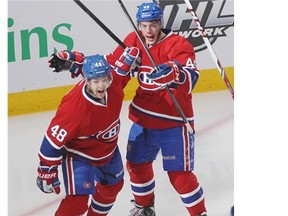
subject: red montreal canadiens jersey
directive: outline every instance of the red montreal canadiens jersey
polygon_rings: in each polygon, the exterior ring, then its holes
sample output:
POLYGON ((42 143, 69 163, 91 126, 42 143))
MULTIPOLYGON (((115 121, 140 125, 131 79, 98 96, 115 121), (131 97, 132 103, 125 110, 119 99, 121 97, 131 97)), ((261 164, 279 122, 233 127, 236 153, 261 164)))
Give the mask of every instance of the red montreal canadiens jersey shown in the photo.
POLYGON ((117 141, 120 128, 120 122, 119 117, 122 105, 122 101, 124 96, 123 89, 127 83, 130 77, 119 76, 113 73, 113 80, 111 85, 108 89, 105 97, 106 101, 105 105, 96 101, 86 91, 84 79, 79 82, 68 94, 64 96, 59 107, 46 132, 40 150, 39 155, 42 165, 50 166, 61 163, 63 152, 88 160, 96 165, 100 165, 110 160, 117 145, 117 141))
MULTIPOLYGON (((154 84, 147 76, 154 67, 144 49, 135 32, 131 32, 125 39, 124 42, 127 47, 137 47, 140 49, 141 65, 138 70, 137 77, 139 85, 136 91, 136 94, 129 108, 129 118, 134 122, 146 128, 155 129, 163 129, 183 125, 183 121, 176 108, 166 89, 160 89, 160 87, 154 84)), ((184 67, 189 67, 195 70, 195 54, 193 46, 186 40, 182 37, 173 33, 172 31, 167 31, 166 36, 160 41, 150 47, 149 50, 156 64, 162 64, 170 60, 176 60, 184 67)), ((193 118, 192 95, 191 96, 192 87, 191 74, 186 70, 182 70, 180 84, 170 86, 171 91, 174 95, 189 122, 193 123, 193 118)), ((123 51, 122 47, 117 47, 113 52, 106 56, 109 63, 112 64, 119 58, 123 51)))

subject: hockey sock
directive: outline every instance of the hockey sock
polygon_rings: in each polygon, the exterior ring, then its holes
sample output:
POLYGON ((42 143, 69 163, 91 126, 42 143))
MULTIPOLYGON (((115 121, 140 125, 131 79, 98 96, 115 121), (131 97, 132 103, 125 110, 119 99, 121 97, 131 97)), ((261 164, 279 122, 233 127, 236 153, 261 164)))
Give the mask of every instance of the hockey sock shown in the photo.
POLYGON ((132 190, 136 203, 141 206, 150 206, 154 205, 154 190, 155 186, 154 175, 152 166, 152 162, 145 163, 139 164, 131 163, 128 160, 126 164, 130 178, 130 181, 132 190))
POLYGON ((55 214, 55 216, 67 216, 67 215, 71 216, 75 216, 82 215, 87 211, 88 207, 88 203, 89 195, 67 195, 61 202, 55 214))
POLYGON ((106 216, 110 211, 113 206, 114 203, 118 194, 121 190, 123 186, 124 182, 124 180, 122 180, 118 183, 113 185, 103 185, 98 183, 96 186, 96 194, 92 196, 92 200, 91 203, 87 216, 106 216))
POLYGON ((203 190, 197 180, 197 178, 193 172, 175 171, 169 171, 168 174, 171 183, 175 189, 179 194, 183 203, 187 209, 190 215, 191 216, 195 216, 199 215, 204 212, 206 212, 205 203, 203 192, 203 190))

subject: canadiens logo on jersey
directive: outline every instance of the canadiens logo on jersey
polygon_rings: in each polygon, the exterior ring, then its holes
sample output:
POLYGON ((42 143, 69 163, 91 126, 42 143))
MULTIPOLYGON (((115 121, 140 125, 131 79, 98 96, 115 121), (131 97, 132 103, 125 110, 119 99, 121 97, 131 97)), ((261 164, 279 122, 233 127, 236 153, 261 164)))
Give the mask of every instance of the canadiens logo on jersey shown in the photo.
POLYGON ((95 135, 95 139, 96 138, 101 141, 106 142, 111 142, 117 139, 120 129, 120 120, 118 119, 115 121, 108 127, 104 130, 99 132, 95 135))
POLYGON ((137 80, 138 78, 138 83, 139 83, 141 88, 145 90, 146 90, 154 91, 159 89, 162 88, 158 86, 153 83, 152 80, 147 77, 147 75, 151 73, 154 68, 153 67, 145 66, 141 66, 138 71, 137 80))

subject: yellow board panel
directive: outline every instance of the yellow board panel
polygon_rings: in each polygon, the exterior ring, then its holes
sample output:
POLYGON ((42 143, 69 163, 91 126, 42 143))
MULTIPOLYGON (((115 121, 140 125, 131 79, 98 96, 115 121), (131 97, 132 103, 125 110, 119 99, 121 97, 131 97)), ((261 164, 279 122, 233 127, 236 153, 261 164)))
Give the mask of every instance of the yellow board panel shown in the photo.
MULTIPOLYGON (((12 93, 8 94, 8 116, 12 116, 16 115, 25 114, 43 111, 53 110, 57 108, 59 104, 61 99, 74 85, 68 85, 70 86, 65 86, 43 89, 22 92, 12 93)), ((195 93, 200 92, 223 90, 227 89, 228 90, 226 86, 217 69, 210 69, 206 70, 201 70, 201 74, 199 79, 193 92, 195 93)), ((131 100, 135 94, 135 90, 138 86, 137 79, 132 79, 129 83, 125 89, 125 100, 131 100)), ((225 71, 230 82, 234 89, 234 67, 226 67, 225 71)))

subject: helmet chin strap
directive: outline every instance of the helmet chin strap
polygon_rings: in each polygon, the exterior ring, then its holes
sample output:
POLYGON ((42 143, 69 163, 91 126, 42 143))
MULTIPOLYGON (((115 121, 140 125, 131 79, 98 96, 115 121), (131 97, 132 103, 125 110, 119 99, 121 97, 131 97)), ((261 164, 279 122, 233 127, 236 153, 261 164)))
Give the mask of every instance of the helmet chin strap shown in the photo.
POLYGON ((158 42, 160 37, 162 33, 162 29, 161 28, 157 37, 157 39, 155 43, 158 42))
MULTIPOLYGON (((158 21, 160 26, 160 30, 158 34, 157 39, 155 43, 157 43, 161 38, 162 40, 162 36, 160 39, 160 37, 163 31, 162 30, 163 26, 163 22, 160 20, 158 21)), ((164 34, 164 33, 163 32, 163 34, 164 34)))

